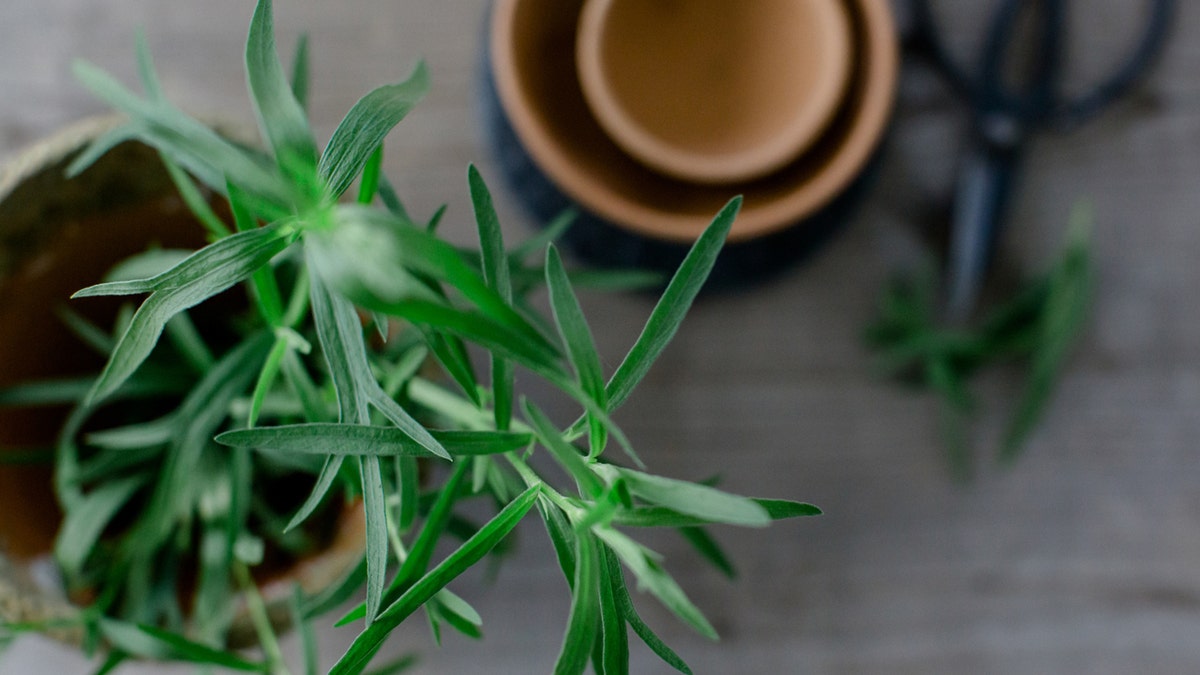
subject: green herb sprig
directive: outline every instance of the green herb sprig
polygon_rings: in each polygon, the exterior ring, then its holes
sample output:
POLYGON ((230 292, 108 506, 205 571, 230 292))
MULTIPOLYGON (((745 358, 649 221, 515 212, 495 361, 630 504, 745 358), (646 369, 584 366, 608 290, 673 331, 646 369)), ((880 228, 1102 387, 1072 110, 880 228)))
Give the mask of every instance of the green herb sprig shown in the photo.
POLYGON ((1005 464, 1016 460, 1044 413, 1066 360, 1083 329, 1092 295, 1092 269, 1088 247, 1090 217, 1083 206, 1074 210, 1065 249, 1051 271, 1029 283, 993 309, 974 325, 948 325, 940 318, 938 285, 932 273, 896 279, 885 290, 878 319, 866 330, 866 341, 875 351, 879 371, 932 391, 940 397, 943 432, 953 470, 962 477, 970 474, 973 460, 969 438, 969 420, 979 406, 968 384, 979 371, 1000 363, 1016 364, 1024 372, 1025 388, 1000 442, 996 459, 1005 464))
MULTIPOLYGON (((513 248, 506 248, 486 184, 474 166, 467 173, 481 250, 465 253, 435 236, 440 211, 427 224, 413 221, 381 170, 385 137, 425 94, 429 77, 421 64, 403 81, 378 88, 357 101, 321 150, 307 120, 307 45, 302 41, 290 81, 276 53, 271 0, 258 0, 245 51, 246 78, 266 150, 239 145, 179 111, 162 95, 144 39, 137 46, 141 96, 86 62, 74 68, 84 86, 129 117, 73 161, 77 173, 122 141, 139 141, 157 149, 181 193, 207 231, 211 243, 193 253, 151 253, 77 296, 144 296, 121 316, 113 330, 71 321, 109 360, 91 384, 66 383, 52 392, 27 388, 24 395, 77 402, 56 452, 56 488, 67 515, 55 554, 72 589, 88 589, 95 599, 79 614, 89 652, 107 645, 104 673, 129 657, 168 658, 251 672, 289 672, 250 576, 271 550, 300 555, 315 545, 345 502, 360 499, 366 516, 365 552, 342 580, 314 594, 295 590, 282 609, 301 625, 304 673, 317 669, 309 621, 331 611, 365 587, 365 600, 342 620, 362 627, 331 673, 364 673, 391 632, 422 610, 438 639, 443 626, 479 638, 483 618, 447 586, 465 571, 504 548, 519 523, 536 511, 549 535, 573 600, 554 673, 629 673, 628 627, 672 668, 691 670, 639 617, 626 587, 627 575, 702 636, 715 639, 716 631, 663 566, 662 558, 627 533, 642 527, 677 527, 702 555, 727 572, 731 563, 703 527, 712 524, 762 527, 777 519, 817 514, 807 503, 744 498, 704 485, 653 475, 613 417, 666 347, 704 284, 741 205, 735 198, 714 219, 673 277, 624 361, 607 380, 573 287, 582 277, 568 273, 551 241, 567 220, 513 248), (189 309, 237 287, 245 288, 250 314, 236 316, 233 344, 212 340, 189 319, 189 309), (551 384, 579 405, 580 421, 562 430, 514 386, 518 366, 551 384), (263 655, 234 654, 228 639, 239 595, 245 597, 263 655), (97 430, 96 422, 146 400, 175 402, 167 411, 97 430), (496 513, 481 525, 457 515, 457 506, 479 498, 496 504, 496 513), (551 317, 535 316, 526 296, 540 278, 549 289, 551 317), (529 459, 540 447, 569 481, 552 482, 529 459), (467 352, 470 345, 488 353, 491 381, 481 381, 467 352), (308 493, 273 495, 269 486, 298 484, 308 493), (184 595, 181 568, 196 569, 194 587, 184 595), (229 203, 229 223, 208 204, 213 197, 229 203), (461 542, 439 561, 434 554, 449 539, 461 542), (427 372, 430 359, 441 367, 444 377, 427 372)), ((609 277, 613 285, 643 282, 644 274, 609 277)), ((407 659, 382 667, 395 673, 412 662, 407 659)))

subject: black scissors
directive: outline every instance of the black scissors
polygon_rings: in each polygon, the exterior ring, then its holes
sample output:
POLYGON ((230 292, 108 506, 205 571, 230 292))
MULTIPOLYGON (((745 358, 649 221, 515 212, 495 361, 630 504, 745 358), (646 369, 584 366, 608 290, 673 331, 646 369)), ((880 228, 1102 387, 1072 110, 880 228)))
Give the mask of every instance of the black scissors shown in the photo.
POLYGON ((940 37, 927 0, 910 0, 910 34, 906 42, 911 52, 927 58, 955 92, 971 104, 971 137, 956 187, 946 265, 945 313, 950 322, 964 322, 972 313, 1004 220, 1019 165, 1033 132, 1044 129, 1066 130, 1079 126, 1129 91, 1151 66, 1165 43, 1176 0, 1150 0, 1143 33, 1123 61, 1107 76, 1080 95, 1068 97, 1062 91, 1063 52, 1067 33, 1066 0, 1000 0, 980 55, 977 73, 972 77, 951 56, 940 37), (1024 80, 1010 87, 1007 64, 1015 49, 1022 49, 1028 68, 1020 75, 1024 80), (1031 39, 1026 43, 1019 39, 1023 27, 1031 39))

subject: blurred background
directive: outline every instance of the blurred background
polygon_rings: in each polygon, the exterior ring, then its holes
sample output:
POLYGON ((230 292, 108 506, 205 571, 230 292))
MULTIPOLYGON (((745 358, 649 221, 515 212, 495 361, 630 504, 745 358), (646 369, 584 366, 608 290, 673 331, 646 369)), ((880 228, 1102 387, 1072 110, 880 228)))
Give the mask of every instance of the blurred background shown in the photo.
MULTIPOLYGON (((954 182, 966 121, 962 104, 926 66, 906 63, 878 177, 851 223, 813 259, 757 286, 704 299, 618 419, 653 470, 694 480, 719 474, 730 491, 810 501, 826 510, 821 518, 783 522, 766 531, 717 530, 741 575, 732 584, 703 564, 682 539, 666 535, 654 541, 666 564, 724 637, 709 645, 649 601, 638 604, 646 618, 698 673, 1200 673, 1200 464, 1194 460, 1200 428, 1200 319, 1190 300, 1200 285, 1200 4, 1180 1, 1170 44, 1146 82, 1096 120, 1070 133, 1039 136, 1032 145, 998 256, 1016 273, 1042 271, 1059 252, 1073 204, 1091 201, 1096 292, 1091 316, 1043 421, 1015 466, 999 469, 989 460, 1021 383, 1002 368, 977 383, 985 405, 971 431, 983 461, 974 480, 959 482, 948 471, 934 398, 877 378, 862 338, 889 275, 919 259, 921 230, 942 208, 954 182)), ((285 60, 301 30, 311 35, 313 124, 325 140, 347 108, 372 86, 401 79, 420 57, 428 61, 434 84, 431 93, 389 139, 386 169, 415 216, 451 205, 442 230, 464 244, 473 237, 465 167, 475 161, 495 191, 508 239, 524 237, 532 228, 487 150, 475 96, 487 1, 345 0, 338 3, 278 3, 275 14, 285 60)), ((5 0, 0 5, 0 155, 8 155, 65 124, 104 111, 70 76, 71 60, 82 57, 134 82, 133 37, 145 28, 168 95, 186 110, 251 126, 240 57, 252 4, 245 0, 5 0)), ((454 587, 483 614, 485 639, 478 643, 450 634, 439 651, 420 620, 395 633, 388 654, 420 653, 415 673, 539 673, 553 666, 569 599, 543 532, 531 522, 493 582, 476 573, 454 587)), ((1104 72, 1137 36, 1145 3, 1126 0, 1071 2, 1070 83, 1104 72)), ((652 307, 648 296, 589 293, 582 298, 608 369, 614 369, 652 307)), ((966 60, 976 52, 995 1, 932 2, 949 47, 966 60)), ((89 665, 54 643, 29 637, 0 657, 0 673, 85 673, 89 665)), ((354 631, 321 629, 324 660, 333 663, 354 631)), ((633 673, 670 672, 642 648, 633 654, 633 673)), ((167 672, 149 665, 129 673, 167 672)))

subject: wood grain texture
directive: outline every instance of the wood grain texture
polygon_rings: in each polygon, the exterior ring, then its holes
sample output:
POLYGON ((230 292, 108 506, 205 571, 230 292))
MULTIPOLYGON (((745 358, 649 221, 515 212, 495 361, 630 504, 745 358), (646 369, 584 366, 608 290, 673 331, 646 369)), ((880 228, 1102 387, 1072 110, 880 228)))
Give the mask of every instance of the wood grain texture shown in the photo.
MULTIPOLYGON (((699 673, 1200 673, 1200 462, 1200 318, 1190 300, 1200 289, 1200 3, 1181 1, 1172 45, 1151 80, 1135 95, 1077 132, 1037 139, 1000 255, 1014 270, 1039 270, 1058 248, 1071 205, 1083 198, 1094 204, 1098 295, 1089 330, 1042 425, 1020 462, 1010 470, 987 469, 968 486, 951 481, 941 454, 934 401, 874 379, 860 336, 888 273, 913 261, 912 229, 945 194, 954 173, 962 120, 958 103, 921 68, 908 66, 881 178, 852 226, 811 263, 755 290, 703 301, 619 419, 654 470, 691 479, 721 473, 728 489, 816 502, 828 515, 759 531, 719 530, 743 576, 733 585, 702 566, 677 537, 656 539, 671 569, 725 637, 719 645, 706 644, 649 602, 639 602, 649 620, 699 673)), ((345 0, 341 2, 279 3, 280 45, 288 46, 301 29, 310 30, 314 57, 313 114, 319 134, 326 138, 344 110, 371 86, 403 77, 420 56, 430 63, 435 89, 390 141, 387 167, 417 214, 449 201, 448 233, 465 242, 472 234, 465 176, 468 161, 476 161, 496 189, 506 233, 513 238, 529 231, 485 152, 471 102, 484 0, 345 0)), ((132 81, 134 30, 145 26, 169 93, 191 110, 249 123, 239 54, 251 3, 245 0, 6 0, 0 4, 0 156, 70 121, 102 109, 69 76, 71 58, 86 57, 132 81)), ((452 637, 437 651, 419 620, 397 633, 388 653, 421 652, 420 673, 529 674, 549 671, 566 617, 568 595, 539 528, 527 527, 520 550, 491 586, 476 574, 454 586, 483 613, 487 638, 480 644, 452 637)), ((1087 39, 1073 43, 1074 74, 1100 73, 1135 28, 1137 2, 1094 0, 1075 4, 1074 24, 1087 39)), ((608 369, 615 367, 651 307, 645 297, 588 295, 584 298, 608 369)), ((0 661, 0 673, 87 672, 85 663, 44 640, 22 639, 0 661)), ((988 407, 978 426, 980 448, 993 448, 1018 383, 1003 372, 981 383, 988 407)), ((957 50, 970 50, 991 0, 937 4, 957 50)), ((320 637, 327 661, 341 654, 353 632, 325 630, 320 637)), ((637 649, 634 673, 668 673, 645 649, 637 649)), ((129 668, 130 673, 167 672, 150 666, 129 668)))

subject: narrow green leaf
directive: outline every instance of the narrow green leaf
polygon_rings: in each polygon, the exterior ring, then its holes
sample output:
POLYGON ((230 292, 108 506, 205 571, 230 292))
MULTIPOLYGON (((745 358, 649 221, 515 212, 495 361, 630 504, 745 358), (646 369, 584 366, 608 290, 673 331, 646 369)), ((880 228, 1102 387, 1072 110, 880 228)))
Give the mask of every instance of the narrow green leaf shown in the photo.
POLYGON ((620 574, 619 564, 610 549, 604 546, 599 546, 599 597, 601 617, 601 640, 600 663, 596 670, 604 675, 629 675, 629 649, 626 619, 619 600, 619 595, 625 592, 624 581, 620 574), (614 576, 612 566, 616 566, 616 571, 614 576))
POLYGON ((571 282, 576 288, 583 287, 603 291, 637 291, 648 290, 660 287, 666 282, 667 278, 662 274, 653 270, 630 269, 580 269, 569 271, 568 275, 571 282))
POLYGON ((67 511, 61 530, 55 541, 55 558, 67 576, 74 577, 79 574, 101 535, 118 511, 129 502, 133 495, 147 483, 148 475, 136 475, 113 480, 102 484, 67 511))
POLYGON ((290 83, 293 96, 303 110, 307 110, 308 105, 310 78, 309 38, 307 33, 303 33, 298 37, 292 63, 290 83))
POLYGON ((328 421, 327 407, 321 393, 312 381, 298 355, 293 350, 286 350, 280 367, 285 379, 294 392, 304 412, 304 418, 310 422, 328 421))
MULTIPOLYGON (((384 373, 381 388, 385 395, 393 399, 403 391, 409 382, 421 372, 429 362, 430 351, 418 341, 414 341, 403 349, 402 353, 395 360, 393 364, 383 366, 384 373)), ((404 336, 410 339, 414 337, 410 333, 404 336)))
POLYGON ((69 178, 74 178, 78 176, 119 145, 137 139, 139 135, 139 127, 131 123, 127 123, 103 133, 95 139, 83 150, 74 157, 64 173, 69 178))
POLYGON ((192 214, 208 231, 211 238, 216 241, 231 234, 228 227, 215 212, 210 204, 204 197, 195 183, 180 166, 164 153, 160 152, 160 158, 179 194, 192 214))
POLYGON ((268 672, 268 664, 247 661, 233 654, 191 641, 179 635, 148 625, 137 625, 138 630, 168 647, 173 658, 194 663, 221 667, 244 672, 268 672))
POLYGON ((484 456, 500 454, 528 447, 533 441, 533 436, 529 433, 490 431, 457 431, 453 430, 441 431, 436 430, 431 433, 453 456, 484 456))
POLYGON ((339 473, 345 457, 326 455, 326 459, 310 494, 296 512, 284 530, 285 533, 292 530, 300 525, 315 511, 328 493, 339 473))
POLYGON ((406 592, 379 615, 374 623, 361 633, 331 671, 331 675, 348 675, 362 673, 392 630, 449 583, 480 560, 513 530, 537 500, 540 489, 534 485, 506 506, 482 528, 432 570, 411 586, 406 592))
POLYGON ((378 457, 359 457, 359 464, 366 515, 366 549, 367 571, 366 623, 369 626, 378 614, 383 597, 388 558, 388 537, 386 517, 386 501, 378 457))
POLYGON ((1047 298, 1037 325, 1038 339, 1032 354, 1027 385, 1007 430, 1000 452, 1001 461, 1011 461, 1017 457, 1024 443, 1039 421, 1058 381, 1058 376, 1071 349, 1084 327, 1091 298, 1092 274, 1087 245, 1090 217, 1084 207, 1077 207, 1066 252, 1052 273, 1047 298))
MULTIPOLYGON (((482 267, 485 282, 508 304, 512 304, 513 292, 500 224, 493 203, 492 197, 477 168, 472 163, 468 170, 468 180, 481 247, 482 267)), ((508 430, 512 418, 514 373, 511 363, 501 355, 493 354, 491 358, 493 390, 493 410, 497 429, 508 430)))
MULTIPOLYGON (((445 459, 451 459, 451 455, 436 434, 428 430, 393 399, 385 393, 364 364, 362 364, 363 371, 359 376, 359 380, 367 390, 366 394, 371 405, 400 430, 432 454, 445 459)), ((470 454, 468 450, 462 454, 470 454)))
POLYGON ((545 247, 559 239, 568 230, 578 217, 578 212, 573 209, 567 209, 550 221, 542 230, 523 241, 510 250, 508 254, 511 260, 521 259, 534 252, 540 251, 545 247))
POLYGON ((255 107, 260 127, 275 153, 276 160, 285 174, 298 182, 311 175, 317 166, 317 152, 311 129, 302 106, 297 100, 279 59, 276 48, 271 0, 259 0, 251 22, 245 50, 245 67, 247 82, 255 107))
POLYGON ((569 281, 557 249, 552 245, 547 249, 546 266, 546 281, 550 295, 553 313, 560 333, 568 349, 568 355, 577 372, 582 389, 594 398, 601 407, 606 407, 606 397, 600 361, 590 329, 569 281))
POLYGON ((76 439, 95 410, 92 406, 79 404, 72 409, 63 423, 59 436, 56 451, 55 470, 53 478, 54 491, 65 511, 74 508, 83 498, 82 484, 80 480, 80 451, 76 439))
POLYGON ((612 582, 612 588, 617 607, 635 633, 660 659, 684 675, 692 675, 691 669, 666 643, 661 640, 636 612, 626 586, 623 573, 617 557, 609 547, 604 547, 603 558, 608 577, 612 582))
POLYGON ((290 215, 292 198, 291 187, 260 157, 237 147, 204 125, 163 103, 143 100, 131 93, 108 74, 85 62, 76 62, 73 69, 77 78, 99 98, 130 116, 131 122, 120 129, 103 135, 69 167, 69 171, 77 173, 121 141, 136 138, 167 154, 207 186, 215 190, 223 190, 227 180, 240 186, 272 207, 272 219, 290 215))
POLYGON ((168 442, 179 426, 179 421, 173 414, 150 421, 88 433, 85 438, 88 444, 97 448, 121 450, 150 447, 164 444, 168 442))
POLYGON ((752 499, 731 494, 703 485, 644 473, 626 469, 616 469, 617 473, 625 479, 634 495, 649 502, 711 522, 763 528, 772 520, 766 510, 752 499))
POLYGON ((357 199, 357 203, 367 205, 372 203, 378 191, 383 161, 383 145, 381 144, 370 156, 363 168, 360 183, 357 199))
MULTIPOLYGON (((559 333, 567 348, 568 357, 577 374, 580 387, 601 409, 607 409, 607 398, 599 356, 588 324, 570 283, 556 248, 551 244, 547 249, 546 260, 546 281, 550 297, 552 311, 559 333)), ((597 457, 603 452, 605 441, 604 426, 593 416, 589 421, 591 432, 591 457, 597 457)))
POLYGON ((599 595, 599 564, 597 556, 597 544, 590 533, 582 533, 576 537, 577 554, 571 606, 567 626, 554 671, 554 675, 583 675, 592 651, 592 646, 601 622, 599 595))
MULTIPOLYGON (((357 424, 329 423, 303 423, 297 424, 234 430, 225 432, 215 437, 217 442, 231 447, 254 448, 268 448, 276 451, 338 456, 414 456, 437 457, 434 453, 416 442, 405 431, 392 427, 372 426, 357 424)), ((468 439, 468 446, 478 446, 482 441, 473 436, 468 439)))
POLYGON ((415 521, 419 504, 419 469, 415 459, 399 457, 394 460, 396 469, 396 482, 399 495, 399 504, 396 517, 398 530, 403 534, 408 532, 415 521))
POLYGON ((617 531, 607 527, 598 527, 591 530, 609 546, 619 559, 633 572, 641 587, 653 594, 665 607, 700 634, 714 641, 718 639, 716 631, 673 579, 647 553, 641 545, 617 531))
MULTIPOLYGON (((360 363, 366 360, 361 326, 352 305, 341 296, 333 294, 319 275, 313 273, 310 277, 310 300, 319 342, 333 382, 338 401, 339 422, 365 424, 369 421, 369 409, 366 397, 356 378, 360 363)), ((306 253, 311 264, 313 253, 311 247, 306 246, 306 253)))
POLYGON ((300 637, 303 669, 304 675, 317 675, 318 669, 318 647, 312 622, 308 620, 304 613, 304 608, 306 601, 304 593, 298 583, 293 583, 292 592, 289 598, 289 612, 291 621, 300 637))
POLYGON ((411 654, 399 657, 384 665, 371 670, 367 675, 397 675, 408 670, 416 665, 419 661, 416 656, 411 654))
MULTIPOLYGON (((221 292, 247 277, 289 245, 288 238, 277 229, 263 229, 231 236, 205 248, 171 270, 149 281, 159 286, 143 303, 119 341, 112 355, 88 397, 88 401, 98 401, 108 396, 130 377, 152 351, 167 322, 175 315, 221 292), (223 250, 206 270, 195 270, 190 262, 199 257, 214 258, 204 252, 219 247, 223 250)), ((114 282, 120 284, 137 282, 114 282)))
POLYGON ((98 622, 100 632, 108 643, 117 649, 132 655, 150 659, 161 660, 173 656, 173 651, 169 645, 163 641, 156 639, 136 625, 119 620, 102 617, 98 622))
MULTIPOLYGON (((367 297, 363 305, 373 310, 408 320, 414 323, 442 329, 475 342, 488 349, 502 354, 538 372, 562 375, 556 351, 541 339, 531 340, 525 335, 498 323, 479 313, 461 310, 438 303, 419 300, 410 300, 387 304, 373 304, 367 297)), ((437 347, 431 346, 437 354, 437 347)))
POLYGON ((447 211, 449 205, 443 204, 437 208, 427 221, 425 229, 428 234, 436 234, 438 227, 447 211))
MULTIPOLYGON (((272 327, 291 326, 283 322, 283 303, 273 269, 270 265, 265 265, 252 275, 251 294, 265 322, 272 327)), ((236 230, 240 232, 250 231, 259 228, 259 222, 254 214, 262 210, 262 205, 255 204, 255 199, 235 185, 228 183, 226 191, 236 230)), ((302 273, 301 278, 307 279, 302 273)))
POLYGON ((115 346, 115 340, 106 332, 78 313, 65 306, 56 309, 55 313, 79 339, 96 353, 107 358, 115 346))
POLYGON ((643 331, 620 366, 609 381, 607 388, 609 411, 615 410, 626 400, 674 335, 696 296, 699 292, 714 264, 742 203, 741 197, 736 197, 725 206, 697 240, 667 287, 649 318, 643 331))
POLYGON ((734 579, 737 575, 736 569, 731 561, 717 542, 703 527, 679 527, 680 533, 700 554, 729 579, 734 579))
POLYGON ((113 672, 129 658, 129 655, 119 650, 116 650, 109 653, 102 664, 92 675, 108 675, 113 672))
POLYGON ((430 604, 436 603, 438 616, 448 624, 463 634, 474 639, 482 638, 482 618, 479 614, 471 605, 448 589, 443 589, 434 598, 430 604))
POLYGON ((823 511, 819 507, 806 503, 787 500, 769 499, 755 499, 754 501, 764 508, 773 520, 778 520, 799 517, 808 517, 822 515, 823 511))
POLYGON ((138 29, 135 34, 135 54, 138 70, 138 77, 148 98, 161 101, 164 97, 163 92, 154 68, 151 54, 144 30, 138 29))
POLYGON ((9 385, 0 388, 0 406, 15 407, 26 407, 71 404, 76 402, 89 391, 95 381, 90 378, 73 378, 69 379, 54 379, 9 385))
MULTIPOLYGON (((712 523, 708 519, 683 513, 660 506, 643 507, 619 511, 614 520, 621 525, 640 527, 673 527, 678 528, 700 526, 712 523)), ((782 500, 754 499, 753 501, 763 508, 772 520, 778 520, 797 517, 808 517, 821 515, 822 511, 818 507, 805 503, 782 500)))
MULTIPOLYGON (((466 475, 468 463, 460 462, 455 467, 445 484, 437 493, 436 500, 431 507, 421 531, 413 543, 410 551, 385 593, 383 599, 384 606, 390 605, 397 601, 427 569, 436 545, 441 538, 451 519, 453 508, 466 475)), ((339 626, 365 616, 365 605, 361 604, 337 622, 339 626)))
POLYGON ((335 199, 347 189, 360 172, 370 156, 383 142, 385 137, 425 94, 429 86, 428 72, 422 61, 404 82, 380 87, 367 94, 354 105, 335 130, 321 157, 317 173, 325 180, 327 195, 335 199))
POLYGON ((287 339, 283 335, 277 336, 271 350, 261 368, 251 397, 250 409, 247 418, 247 427, 256 427, 263 403, 277 376, 290 345, 287 339))
POLYGON ((483 408, 483 403, 478 390, 478 382, 464 343, 456 336, 450 335, 427 326, 418 326, 417 327, 436 359, 476 407, 483 408))
POLYGON ((378 190, 379 197, 387 210, 395 216, 406 222, 415 222, 411 217, 392 184, 385 175, 381 175, 378 190))

